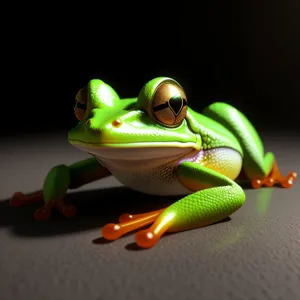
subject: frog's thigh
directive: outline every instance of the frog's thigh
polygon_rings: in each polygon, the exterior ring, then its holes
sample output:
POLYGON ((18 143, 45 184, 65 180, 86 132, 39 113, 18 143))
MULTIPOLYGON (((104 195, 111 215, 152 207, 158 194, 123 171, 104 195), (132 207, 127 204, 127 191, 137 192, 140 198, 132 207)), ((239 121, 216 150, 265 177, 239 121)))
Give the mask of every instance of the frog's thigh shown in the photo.
POLYGON ((226 127, 228 129, 236 136, 244 152, 243 167, 246 174, 249 179, 258 178, 264 178, 271 172, 274 162, 274 155, 270 152, 264 154, 264 147, 261 139, 257 131, 253 125, 244 114, 243 114, 235 108, 225 103, 217 103, 212 104, 203 110, 203 114, 215 120, 226 127))
MULTIPOLYGON (((177 210, 177 224, 168 228, 168 231, 179 231, 184 229, 203 226, 217 222, 227 217, 243 205, 245 199, 245 195, 241 187, 234 181, 240 173, 242 166, 242 157, 239 152, 229 148, 217 148, 203 151, 198 160, 191 162, 184 162, 178 168, 177 173, 177 177, 180 182, 193 193, 173 204, 173 209, 177 210), (189 210, 190 215, 187 219, 183 217, 187 212, 185 209, 189 210), (185 207, 188 202, 195 208, 193 209, 185 207), (183 215, 178 211, 185 211, 183 215)), ((168 207, 163 214, 168 212, 168 207)))

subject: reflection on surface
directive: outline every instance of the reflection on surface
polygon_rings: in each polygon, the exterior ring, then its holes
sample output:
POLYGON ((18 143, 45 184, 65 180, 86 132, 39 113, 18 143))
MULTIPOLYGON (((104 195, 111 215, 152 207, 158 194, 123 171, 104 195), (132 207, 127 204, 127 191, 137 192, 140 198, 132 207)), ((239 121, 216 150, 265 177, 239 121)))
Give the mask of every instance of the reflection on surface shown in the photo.
MULTIPOLYGON (((213 246, 215 246, 214 250, 218 252, 223 252, 231 246, 236 244, 244 237, 246 233, 246 229, 244 225, 239 223, 232 223, 232 229, 228 231, 224 234, 222 234, 222 238, 213 246)), ((271 202, 272 196, 275 188, 261 188, 256 190, 256 204, 254 205, 256 214, 264 215, 268 212, 271 202)))
POLYGON ((255 206, 257 214, 261 214, 265 215, 267 212, 270 206, 272 196, 274 189, 272 188, 261 188, 257 190, 256 201, 256 206, 255 206))
POLYGON ((218 241, 220 242, 215 244, 215 249, 213 249, 217 252, 222 252, 226 250, 231 246, 236 245, 240 239, 244 237, 246 231, 244 225, 242 224, 238 224, 237 226, 233 226, 232 230, 228 230, 225 234, 223 234, 221 239, 218 241))
POLYGON ((231 246, 237 244, 240 239, 244 237, 246 230, 244 225, 240 223, 237 224, 233 225, 232 224, 232 229, 222 233, 222 238, 219 239, 217 243, 214 244, 214 251, 219 252, 223 252, 229 248, 231 246))

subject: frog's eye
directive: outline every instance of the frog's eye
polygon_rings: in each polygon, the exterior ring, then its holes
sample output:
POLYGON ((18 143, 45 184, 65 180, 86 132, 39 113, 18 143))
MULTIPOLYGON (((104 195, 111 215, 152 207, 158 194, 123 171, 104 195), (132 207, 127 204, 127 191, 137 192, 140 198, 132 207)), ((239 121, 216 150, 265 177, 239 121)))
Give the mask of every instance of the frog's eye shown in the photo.
POLYGON ((173 83, 162 83, 156 90, 154 95, 152 99, 152 108, 153 116, 161 123, 168 126, 178 126, 182 122, 186 115, 187 109, 187 101, 185 93, 181 87, 173 83))
POLYGON ((78 120, 82 121, 84 118, 87 107, 87 102, 88 92, 87 87, 83 87, 77 94, 75 97, 76 100, 76 104, 74 110, 75 115, 78 120))

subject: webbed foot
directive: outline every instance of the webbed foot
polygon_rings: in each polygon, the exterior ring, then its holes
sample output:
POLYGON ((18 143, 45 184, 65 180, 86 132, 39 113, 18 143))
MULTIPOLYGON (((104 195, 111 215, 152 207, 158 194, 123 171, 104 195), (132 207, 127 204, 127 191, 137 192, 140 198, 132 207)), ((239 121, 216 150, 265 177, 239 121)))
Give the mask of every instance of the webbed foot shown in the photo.
MULTIPOLYGON (((56 208, 62 215, 66 217, 70 217, 75 216, 76 212, 76 207, 72 205, 65 204, 63 200, 53 200, 48 202, 42 207, 36 210, 34 214, 34 218, 38 221, 41 221, 49 219, 52 213, 53 208, 56 208)), ((26 194, 19 192, 14 193, 10 201, 9 202, 10 206, 17 207, 33 203, 42 201, 44 200, 42 191, 26 194)))
MULTIPOLYGON (((124 214, 120 216, 118 224, 110 223, 104 226, 102 230, 102 234, 105 239, 110 240, 115 240, 128 233, 141 228, 147 225, 154 223, 158 217, 165 209, 155 211, 141 214, 130 215, 132 214, 124 214)), ((159 240, 159 236, 157 239, 154 238, 155 234, 151 233, 149 228, 148 230, 143 230, 139 231, 136 235, 136 239, 137 243, 140 247, 147 248, 153 246, 155 242, 159 240)))
POLYGON ((52 213, 53 208, 56 208, 63 216, 68 218, 76 215, 76 207, 73 205, 65 204, 63 200, 60 200, 56 201, 52 201, 48 203, 47 203, 42 207, 36 210, 34 214, 34 216, 35 220, 39 221, 43 221, 49 219, 52 213))
POLYGON ((284 188, 290 188, 293 184, 297 177, 297 173, 295 172, 291 172, 286 176, 282 175, 278 168, 277 162, 275 161, 272 169, 270 173, 266 178, 262 179, 256 179, 252 180, 252 184, 253 188, 259 188, 263 186, 271 187, 275 185, 278 185, 284 188))

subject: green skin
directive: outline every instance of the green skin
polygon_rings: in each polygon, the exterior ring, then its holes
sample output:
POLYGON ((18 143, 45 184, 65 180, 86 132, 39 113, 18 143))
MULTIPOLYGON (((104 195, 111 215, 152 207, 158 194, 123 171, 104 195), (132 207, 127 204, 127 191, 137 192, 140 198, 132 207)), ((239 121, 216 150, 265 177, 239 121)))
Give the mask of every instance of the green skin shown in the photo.
POLYGON ((171 172, 177 181, 172 183, 177 194, 182 194, 182 198, 164 210, 155 221, 156 226, 164 221, 165 231, 180 231, 207 225, 223 220, 242 206, 245 200, 245 193, 236 180, 242 168, 249 180, 264 178, 271 172, 274 161, 273 153, 264 154, 263 146, 260 138, 252 125, 244 115, 233 107, 224 103, 215 103, 205 108, 202 114, 197 113, 189 107, 182 123, 176 127, 166 126, 156 120, 151 111, 151 101, 158 87, 167 80, 179 85, 176 81, 169 78, 159 77, 148 82, 142 89, 137 98, 121 99, 113 89, 101 80, 91 80, 88 85, 88 102, 84 119, 74 128, 69 131, 68 137, 70 144, 93 155, 91 158, 69 166, 61 165, 52 169, 45 180, 43 190, 45 203, 59 199, 63 199, 68 189, 75 188, 87 183, 112 174, 123 183, 134 189, 148 193, 168 195, 172 195, 173 186, 168 186, 168 181, 163 177, 160 191, 151 192, 147 186, 158 173, 166 172, 166 166, 171 166, 171 172), (133 165, 148 165, 148 170, 139 170, 141 176, 146 178, 137 184, 129 178, 134 169, 133 165), (206 153, 214 153, 214 162, 207 155, 206 164, 190 159, 201 152, 206 153), (217 149, 228 150, 228 156, 220 155, 217 149), (229 172, 226 168, 230 154, 232 156, 229 172), (119 125, 113 122, 119 120, 119 125))

